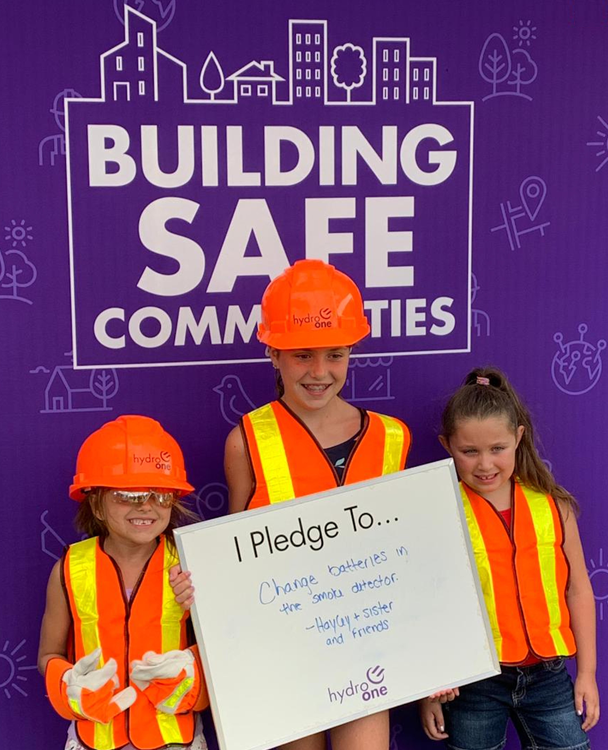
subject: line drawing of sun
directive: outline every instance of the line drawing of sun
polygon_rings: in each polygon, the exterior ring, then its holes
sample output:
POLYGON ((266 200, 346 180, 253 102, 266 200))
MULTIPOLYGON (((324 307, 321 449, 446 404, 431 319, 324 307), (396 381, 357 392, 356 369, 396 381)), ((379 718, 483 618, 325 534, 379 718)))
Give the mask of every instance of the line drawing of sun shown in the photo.
POLYGON ((11 219, 10 226, 5 226, 4 228, 7 233, 5 240, 12 241, 12 247, 14 248, 20 245, 25 248, 28 241, 33 239, 33 236, 29 234, 32 230, 32 226, 25 226, 25 220, 23 219, 18 223, 16 219, 11 219))
POLYGON ((537 38, 534 33, 538 28, 535 26, 531 26, 532 22, 529 20, 525 22, 523 20, 519 20, 519 25, 513 26, 514 35, 513 36, 513 40, 517 42, 519 47, 526 45, 527 47, 531 47, 531 42, 537 38))
POLYGON ((596 156, 602 159, 597 167, 596 166, 595 172, 599 172, 606 163, 608 163, 608 124, 599 114, 597 118, 605 130, 597 130, 596 133, 602 140, 598 141, 587 142, 587 146, 596 147, 600 149, 596 152, 596 156))
POLYGON ((19 651, 26 642, 24 638, 19 644, 9 651, 10 647, 8 639, 5 641, 4 646, 0 655, 0 686, 8 700, 13 697, 10 690, 12 688, 26 698, 28 694, 19 683, 26 683, 27 677, 18 673, 24 671, 37 669, 36 665, 30 666, 19 664, 27 658, 25 654, 19 655, 19 651))
POLYGON ((603 554, 603 549, 600 547, 599 552, 598 564, 592 559, 590 559, 590 565, 591 569, 589 573, 589 577, 593 587, 595 599, 598 603, 599 620, 603 622, 604 616, 604 604, 608 599, 608 567, 604 567, 603 554))

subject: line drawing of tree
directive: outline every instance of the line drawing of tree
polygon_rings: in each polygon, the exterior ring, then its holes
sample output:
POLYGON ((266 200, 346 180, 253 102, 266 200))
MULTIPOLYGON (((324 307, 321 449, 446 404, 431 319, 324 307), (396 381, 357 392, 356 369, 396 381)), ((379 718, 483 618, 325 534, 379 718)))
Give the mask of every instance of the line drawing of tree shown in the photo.
POLYGON ((518 48, 512 51, 512 68, 511 72, 512 78, 506 82, 507 84, 515 87, 515 94, 531 100, 531 96, 521 93, 521 86, 530 84, 537 78, 538 70, 536 63, 532 59, 527 51, 518 48))
POLYGON ((104 410, 109 408, 106 402, 113 397, 117 393, 119 385, 116 371, 113 369, 107 369, 93 370, 90 377, 89 386, 91 392, 94 396, 102 401, 104 410))
POLYGON ((487 39, 482 49, 479 60, 479 72, 482 78, 492 85, 492 93, 483 98, 483 101, 497 95, 497 88, 498 84, 506 81, 512 70, 511 55, 505 40, 499 33, 493 33, 487 39))
POLYGON ((18 290, 24 288, 31 286, 36 280, 37 276, 37 271, 34 265, 21 250, 11 249, 5 252, 5 259, 0 255, 0 280, 2 288, 8 288, 12 289, 12 294, 0 295, 0 298, 7 299, 15 299, 31 305, 32 301, 24 297, 20 296, 18 290), (11 256, 11 261, 8 260, 8 256, 11 256))
POLYGON ((345 44, 334 48, 331 60, 331 75, 335 85, 346 90, 347 94, 347 102, 351 102, 351 93, 353 89, 362 86, 367 73, 367 63, 363 49, 350 43, 345 44))
POLYGON ((203 90, 210 95, 212 102, 215 97, 224 87, 225 80, 223 72, 218 60, 213 51, 210 51, 201 69, 199 80, 200 85, 203 90))

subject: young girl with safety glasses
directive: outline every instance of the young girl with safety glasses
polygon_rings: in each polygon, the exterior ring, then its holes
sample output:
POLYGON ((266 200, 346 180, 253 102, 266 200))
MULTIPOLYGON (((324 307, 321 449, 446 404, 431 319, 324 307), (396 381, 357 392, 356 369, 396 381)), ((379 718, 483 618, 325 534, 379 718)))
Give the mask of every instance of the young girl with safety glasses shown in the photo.
POLYGON ((206 749, 202 726, 195 713, 209 704, 196 646, 187 626, 187 615, 175 601, 169 583, 169 569, 178 562, 172 531, 187 514, 179 499, 194 488, 187 482, 182 453, 176 441, 154 420, 140 416, 124 416, 106 424, 86 439, 79 453, 70 496, 80 503, 75 526, 89 537, 68 547, 50 574, 37 663, 45 679, 49 700, 59 715, 71 721, 65 750, 132 748, 167 748, 176 746, 198 750, 206 749))

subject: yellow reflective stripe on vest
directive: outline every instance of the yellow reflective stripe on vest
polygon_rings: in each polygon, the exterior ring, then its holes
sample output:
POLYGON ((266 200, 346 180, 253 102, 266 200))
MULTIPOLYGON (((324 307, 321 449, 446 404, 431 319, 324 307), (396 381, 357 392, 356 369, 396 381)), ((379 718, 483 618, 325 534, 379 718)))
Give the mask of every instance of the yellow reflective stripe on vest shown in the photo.
MULTIPOLYGON (((169 569, 180 561, 172 554, 166 539, 164 539, 163 581, 161 626, 162 638, 162 653, 181 648, 181 623, 184 614, 176 600, 169 582, 169 569)), ((159 729, 165 744, 183 744, 184 741, 176 717, 172 715, 157 711, 156 717, 159 729)))
POLYGON ((181 648, 181 624, 183 617, 183 612, 179 604, 176 602, 174 594, 169 581, 169 571, 171 567, 179 563, 178 558, 174 555, 170 549, 166 539, 164 539, 163 581, 161 625, 162 633, 162 653, 172 650, 177 650, 181 648))
POLYGON ((560 596, 557 583, 555 546, 556 542, 556 533, 553 514, 549 498, 544 494, 520 485, 522 491, 527 501, 537 537, 537 547, 540 573, 548 611, 550 634, 556 650, 555 654, 568 654, 569 650, 560 631, 562 624, 560 605, 560 596))
MULTIPOLYGON (((80 624, 80 628, 84 652, 84 656, 101 646, 98 626, 99 616, 97 604, 96 575, 96 558, 97 538, 90 538, 70 547, 68 559, 69 565, 69 575, 76 609, 80 624)), ((103 655, 99 665, 103 667, 103 655)))
POLYGON ((268 491, 269 501, 272 504, 294 499, 295 494, 284 445, 278 424, 272 406, 268 404, 252 412, 248 415, 252 426, 268 491))
POLYGON ((482 589, 495 645, 499 661, 502 661, 502 647, 503 639, 498 622, 492 572, 486 547, 478 522, 464 487, 460 484, 460 490, 472 544, 474 551, 482 589))
MULTIPOLYGON (((97 538, 90 538, 69 547, 68 562, 70 582, 77 614, 80 624, 80 630, 85 656, 102 645, 100 639, 98 626, 99 618, 97 599, 96 555, 97 545, 97 538)), ((113 722, 102 724, 94 722, 94 742, 96 750, 110 750, 115 747, 113 732, 113 722)), ((104 665, 103 652, 100 661, 100 667, 104 665)))
POLYGON ((382 475, 394 473, 400 470, 401 458, 403 452, 404 440, 403 430, 400 424, 391 418, 381 414, 377 414, 383 424, 385 431, 384 453, 383 458, 382 475))

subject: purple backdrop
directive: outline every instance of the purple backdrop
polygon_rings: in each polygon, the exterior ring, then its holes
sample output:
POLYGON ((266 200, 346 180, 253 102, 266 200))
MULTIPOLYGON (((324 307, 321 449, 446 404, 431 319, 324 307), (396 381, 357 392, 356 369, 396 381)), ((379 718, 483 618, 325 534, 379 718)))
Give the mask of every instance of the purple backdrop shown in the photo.
MULTIPOLYGON (((10 573, 3 577, 0 622, 0 725, 14 750, 61 746, 66 728, 46 703, 35 663, 46 579, 64 544, 75 540, 72 502, 66 497, 77 449, 86 434, 121 413, 143 413, 158 417, 183 445, 199 515, 209 519, 228 510, 222 467, 223 438, 242 413, 273 398, 271 369, 252 333, 267 276, 300 257, 325 256, 358 280, 375 334, 357 350, 345 391, 350 400, 406 419, 414 433, 411 466, 443 457, 436 439, 442 403, 472 365, 494 363, 505 369, 532 408, 543 443, 542 454, 560 481, 580 499, 582 536, 597 603, 600 691, 608 687, 606 639, 608 624, 608 513, 601 500, 606 381, 602 375, 608 329, 605 252, 608 235, 608 0, 489 3, 482 0, 417 0, 365 2, 260 2, 253 4, 164 0, 132 0, 126 25, 121 0, 53 3, 27 0, 3 8, 1 81, 4 95, 0 256, 0 316, 4 523, 1 535, 10 573)), ((430 747, 410 706, 394 711, 391 750, 430 747)), ((605 723, 591 733, 595 748, 608 745, 605 723)))

